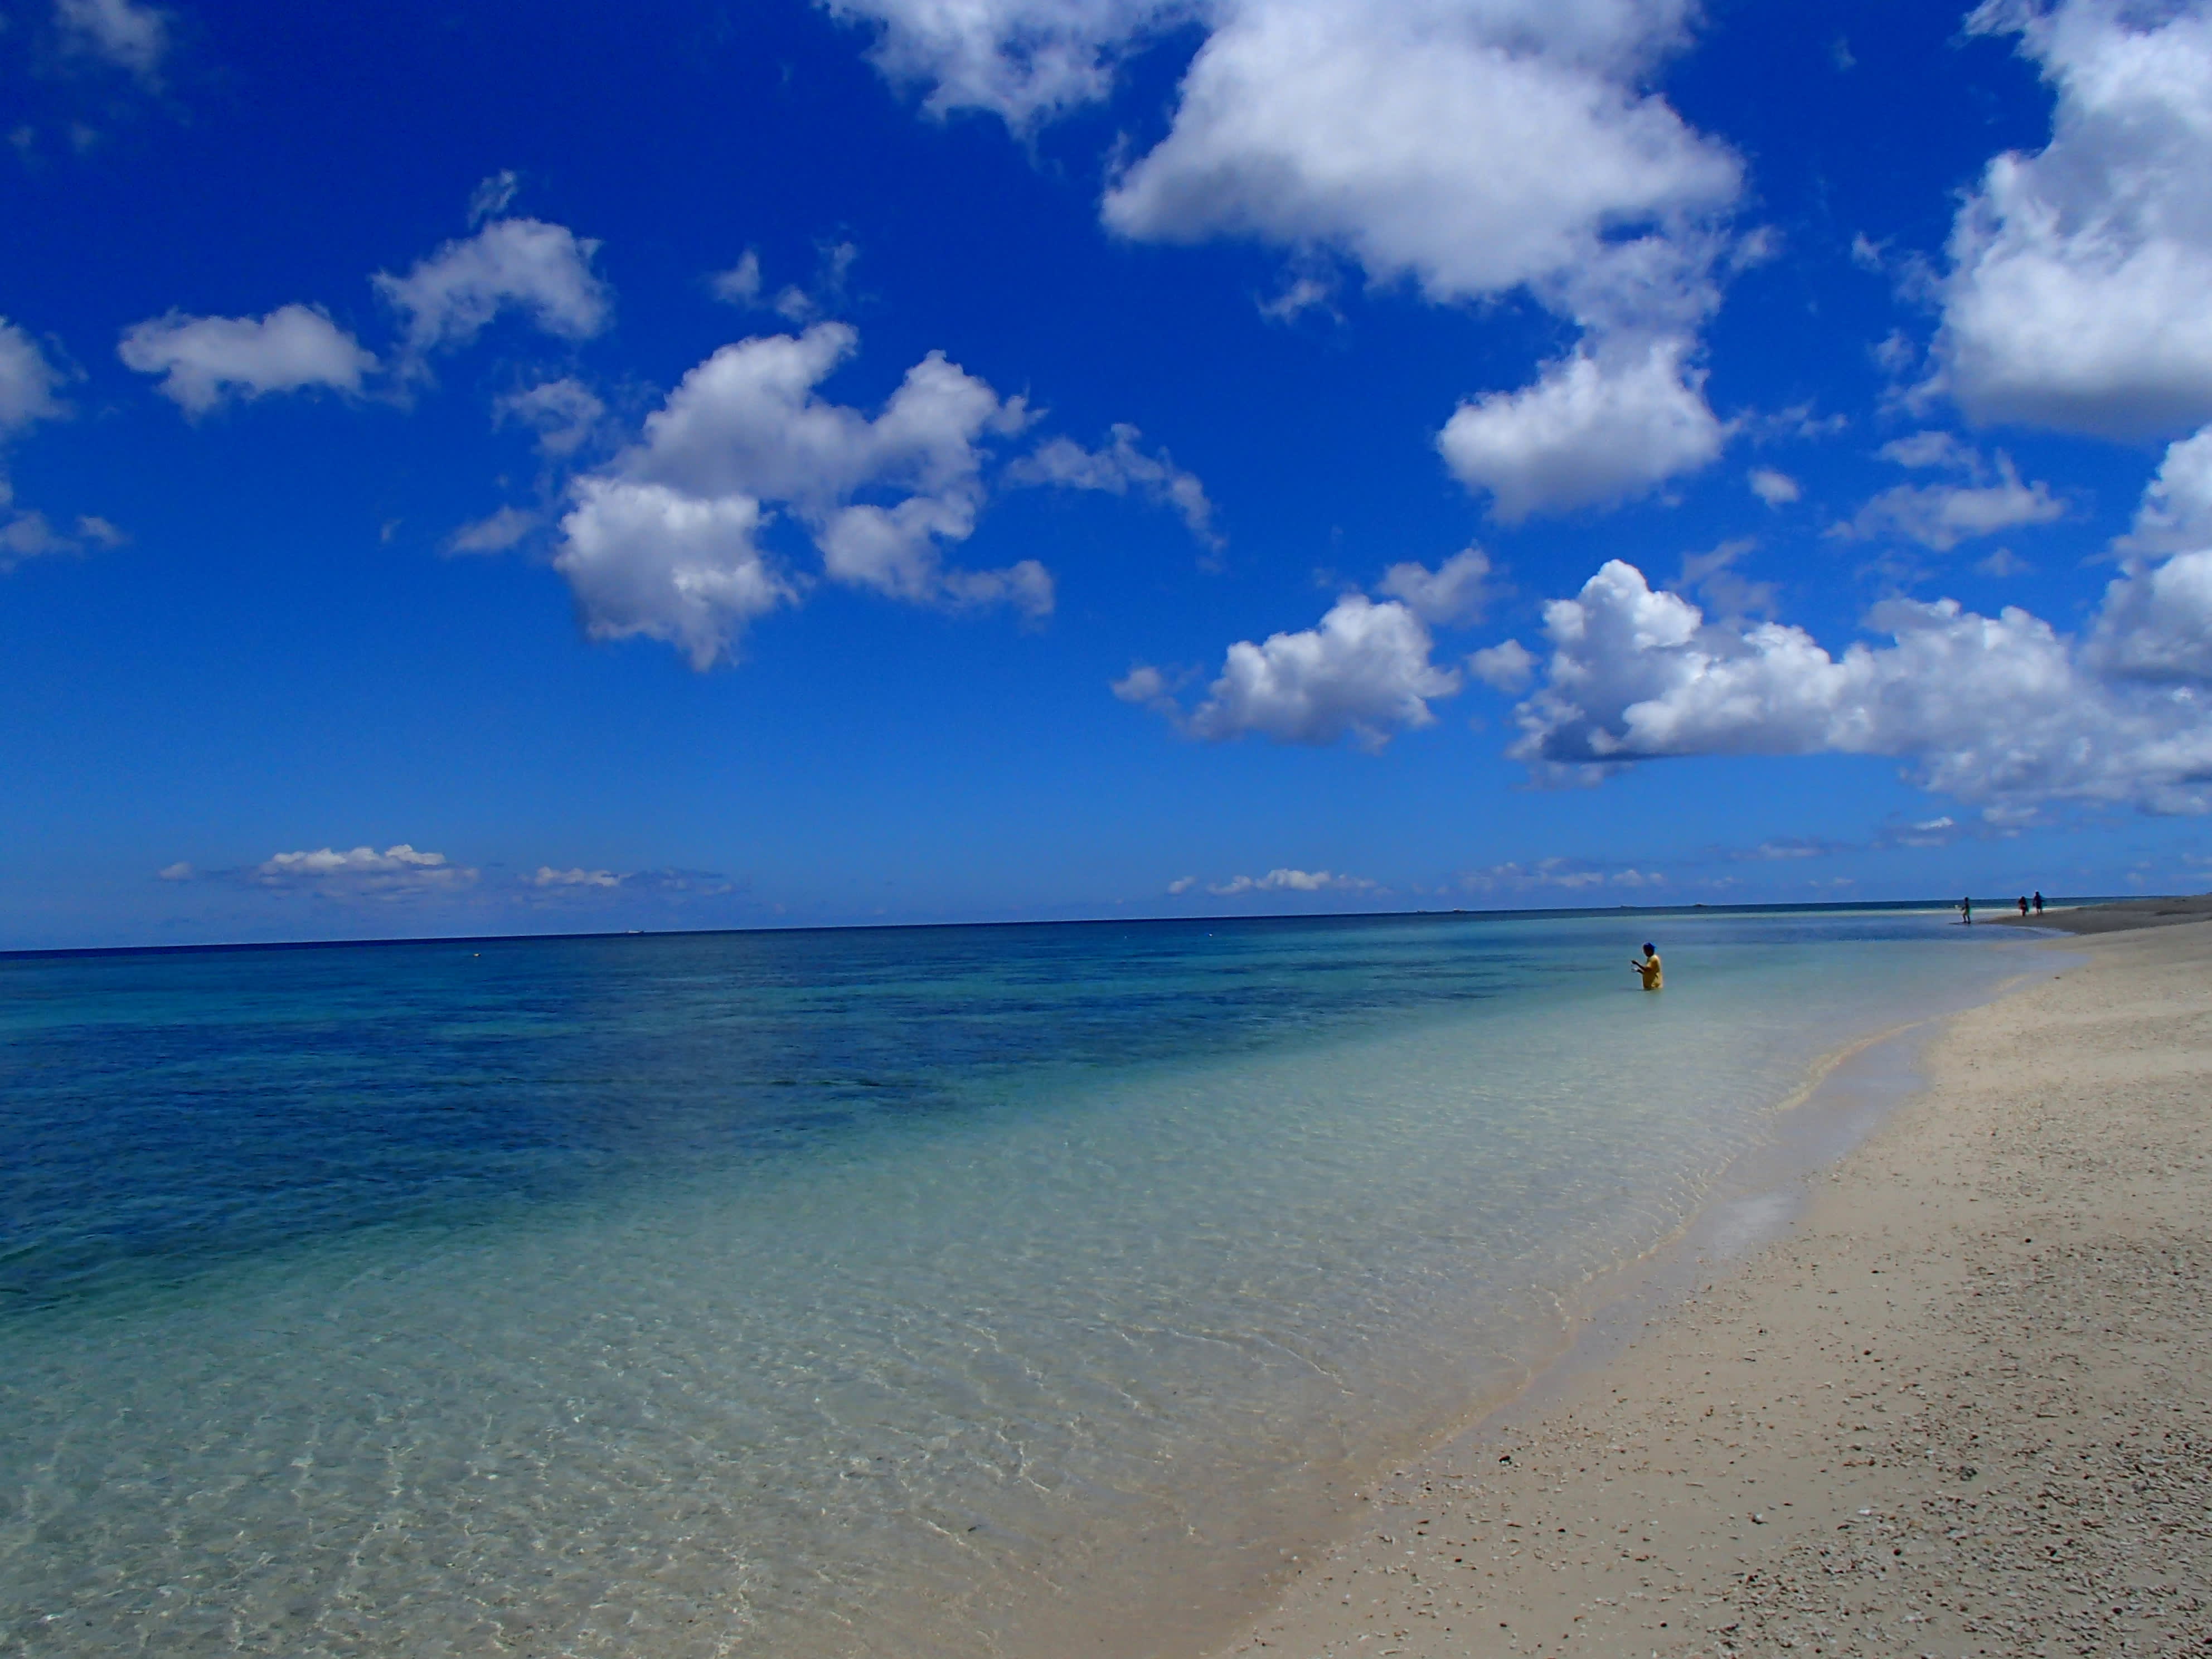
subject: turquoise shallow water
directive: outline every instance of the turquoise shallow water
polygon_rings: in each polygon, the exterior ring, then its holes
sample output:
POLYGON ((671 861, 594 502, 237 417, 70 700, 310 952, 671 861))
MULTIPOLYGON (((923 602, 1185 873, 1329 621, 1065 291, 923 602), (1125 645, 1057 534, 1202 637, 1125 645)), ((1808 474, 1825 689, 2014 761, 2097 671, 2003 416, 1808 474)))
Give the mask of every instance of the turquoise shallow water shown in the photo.
POLYGON ((698 936, 7 959, 0 977, 0 1648, 52 1654, 935 1654, 1174 1651, 1216 1627, 1376 1468, 1516 1387, 1595 1282, 1681 1228, 1733 1158, 1768 1139, 1818 1057, 1845 1041, 1986 996, 2017 957, 1932 915, 1861 911, 1660 916, 1420 917, 698 936), (1670 988, 1644 996, 1626 959, 1645 936, 1662 942, 1670 988))

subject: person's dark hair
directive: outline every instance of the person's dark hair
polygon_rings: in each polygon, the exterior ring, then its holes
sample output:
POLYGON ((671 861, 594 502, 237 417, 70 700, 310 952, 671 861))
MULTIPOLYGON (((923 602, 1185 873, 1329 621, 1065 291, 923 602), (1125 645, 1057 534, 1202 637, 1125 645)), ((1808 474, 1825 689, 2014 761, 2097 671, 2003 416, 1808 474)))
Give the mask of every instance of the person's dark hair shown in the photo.
POLYGON ((1647 942, 1642 946, 1646 955, 1656 954, 1654 946, 1650 942, 1647 942))

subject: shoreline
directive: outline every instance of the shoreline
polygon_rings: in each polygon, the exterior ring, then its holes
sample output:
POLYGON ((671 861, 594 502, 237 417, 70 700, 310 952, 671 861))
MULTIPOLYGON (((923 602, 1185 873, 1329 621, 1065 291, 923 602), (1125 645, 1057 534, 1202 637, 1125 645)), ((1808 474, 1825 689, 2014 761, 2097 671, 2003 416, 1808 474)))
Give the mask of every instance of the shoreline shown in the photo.
POLYGON ((1270 1607, 1212 1653, 1713 1656, 1771 1651, 1976 1654, 2173 1646, 2212 1634, 2212 1167, 2197 1144, 2197 1104, 2212 1097, 2212 922, 2160 917, 2154 931, 2037 941, 2021 982, 1988 1003, 1847 1050, 1816 1083, 1815 1102, 1862 1057, 1904 1041, 1922 1048, 1925 1075, 1825 1157, 1792 1160, 1778 1214, 1775 1182, 1739 1182, 1591 1311, 1567 1350, 1515 1397, 1371 1486, 1334 1544, 1309 1556, 1270 1607), (1753 1184, 1769 1208, 1735 1250, 1702 1239, 1753 1184), (2119 1320, 2129 1335, 2119 1348, 2089 1340, 2119 1320), (2072 965, 2045 973, 2051 950, 2072 965))
POLYGON ((2075 935, 2095 934, 2186 924, 2212 918, 2212 895, 2159 896, 2055 908, 2044 914, 2021 915, 2002 908, 1980 919, 1979 924, 2051 931, 2075 935))

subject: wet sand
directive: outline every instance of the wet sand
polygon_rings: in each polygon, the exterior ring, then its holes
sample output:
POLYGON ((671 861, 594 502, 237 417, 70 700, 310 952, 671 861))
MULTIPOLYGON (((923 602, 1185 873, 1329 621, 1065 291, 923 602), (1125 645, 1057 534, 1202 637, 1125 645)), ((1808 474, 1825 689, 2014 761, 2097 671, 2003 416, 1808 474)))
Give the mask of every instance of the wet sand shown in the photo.
POLYGON ((1950 1022, 1923 1052, 1924 1086, 1859 1149, 1818 1175, 1796 1225, 1533 1400, 1444 1443, 1365 1494, 1343 1540, 1300 1569, 1277 1605, 1220 1652, 1318 1655, 2029 1655, 2206 1652, 2212 1645, 2212 922, 2190 919, 2022 951, 2025 988, 1950 1022))

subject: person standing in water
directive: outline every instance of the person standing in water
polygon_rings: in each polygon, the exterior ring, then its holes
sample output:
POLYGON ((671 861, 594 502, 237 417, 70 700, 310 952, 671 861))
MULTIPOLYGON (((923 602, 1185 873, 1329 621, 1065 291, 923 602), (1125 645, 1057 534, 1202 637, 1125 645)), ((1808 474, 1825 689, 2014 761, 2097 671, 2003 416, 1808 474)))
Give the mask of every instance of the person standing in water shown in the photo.
POLYGON ((2017 901, 2020 915, 2024 920, 2028 917, 2030 907, 2027 896, 2022 896, 2017 901))
POLYGON ((1651 943, 1647 942, 1643 945, 1644 956, 1640 958, 1632 957, 1631 966, 1641 974, 1643 988, 1647 991, 1657 991, 1663 988, 1663 971, 1662 960, 1651 943))
POLYGON ((2039 917, 2042 914, 2045 907, 2045 901, 2039 889, 2033 896, 2033 903, 2034 914, 2039 917))

